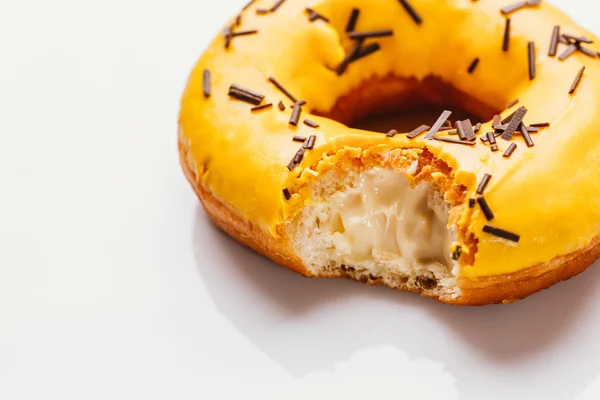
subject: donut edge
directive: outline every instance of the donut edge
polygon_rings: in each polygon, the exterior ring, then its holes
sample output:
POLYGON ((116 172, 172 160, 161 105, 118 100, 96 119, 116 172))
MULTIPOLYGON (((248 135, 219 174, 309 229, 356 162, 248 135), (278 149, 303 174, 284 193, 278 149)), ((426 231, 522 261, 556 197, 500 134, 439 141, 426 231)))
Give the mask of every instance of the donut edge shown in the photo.
MULTIPOLYGON (((590 245, 585 248, 514 273, 476 279, 458 278, 457 285, 461 291, 460 296, 440 295, 433 291, 419 292, 422 296, 429 297, 450 305, 467 306, 480 306, 492 304, 508 304, 524 298, 575 276, 584 271, 600 257, 600 236, 596 236, 590 245)), ((286 240, 274 237, 255 224, 243 218, 198 181, 193 160, 189 152, 189 147, 185 144, 183 135, 179 133, 179 148, 180 162, 185 175, 204 207, 205 211, 213 223, 237 241, 278 264, 307 277, 318 277, 310 274, 299 257, 294 254, 286 240)), ((371 285, 385 285, 382 280, 371 280, 365 283, 371 285)), ((351 278, 343 273, 333 276, 327 276, 327 278, 351 278)), ((393 289, 416 292, 404 287, 390 287, 393 289)))

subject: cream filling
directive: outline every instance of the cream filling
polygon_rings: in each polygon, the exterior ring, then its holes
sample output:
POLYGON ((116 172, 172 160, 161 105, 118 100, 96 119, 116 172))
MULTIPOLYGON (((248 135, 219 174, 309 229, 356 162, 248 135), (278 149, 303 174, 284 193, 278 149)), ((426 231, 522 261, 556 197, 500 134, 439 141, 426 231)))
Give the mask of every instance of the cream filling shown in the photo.
POLYGON ((448 210, 439 193, 428 183, 422 183, 413 188, 404 173, 398 173, 388 169, 375 168, 361 172, 355 184, 344 191, 335 193, 327 199, 332 230, 332 243, 334 247, 335 258, 339 263, 349 265, 364 265, 375 258, 389 260, 391 264, 400 263, 405 267, 439 264, 449 269, 452 264, 450 250, 452 238, 448 225, 448 210))

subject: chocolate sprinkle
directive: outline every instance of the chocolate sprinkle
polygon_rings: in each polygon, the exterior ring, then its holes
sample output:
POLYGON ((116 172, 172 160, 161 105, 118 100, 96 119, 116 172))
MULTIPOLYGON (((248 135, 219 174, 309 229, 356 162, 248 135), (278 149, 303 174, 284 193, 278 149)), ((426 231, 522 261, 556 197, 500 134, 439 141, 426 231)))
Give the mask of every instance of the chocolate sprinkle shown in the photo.
POLYGON ((499 115, 494 115, 492 122, 492 127, 493 127, 500 124, 501 122, 501 116, 499 115))
POLYGON ((487 220, 490 221, 494 219, 495 218, 494 214, 483 196, 480 196, 476 199, 479 204, 487 220))
POLYGON ((256 0, 250 0, 242 9, 242 11, 244 11, 248 9, 256 0))
POLYGON ((311 120, 307 119, 306 119, 302 122, 306 125, 312 128, 318 128, 319 126, 320 125, 311 120))
POLYGON ((515 99, 506 105, 507 110, 508 109, 519 103, 519 98, 517 98, 515 99))
POLYGON ((588 48, 582 46, 582 43, 592 43, 594 42, 584 36, 580 37, 577 37, 570 35, 565 34, 561 36, 559 40, 562 43, 570 45, 561 56, 563 61, 575 51, 578 50, 587 55, 593 58, 597 58, 598 53, 588 48))
POLYGON ((258 33, 258 30, 254 30, 240 31, 234 32, 233 30, 235 25, 236 24, 226 27, 223 32, 223 36, 225 37, 225 49, 229 49, 231 42, 231 40, 235 37, 251 35, 258 33))
POLYGON ((299 142, 304 143, 307 139, 306 137, 302 136, 294 136, 293 139, 294 142, 299 142))
POLYGON ((211 93, 211 87, 210 70, 206 69, 203 72, 203 93, 205 98, 206 98, 210 97, 211 93))
POLYGON ((324 21, 325 22, 329 23, 329 19, 318 12, 310 8, 306 8, 306 11, 309 12, 309 21, 313 22, 318 19, 320 19, 324 21))
POLYGON ((489 132, 486 134, 487 140, 491 146, 492 153, 498 151, 498 146, 496 142, 496 137, 494 133, 495 132, 489 132))
POLYGON ((594 41, 584 36, 576 36, 564 34, 559 38, 559 42, 570 45, 575 45, 579 51, 580 51, 584 54, 589 56, 593 58, 597 58, 597 53, 594 51, 582 46, 581 43, 588 43, 586 44, 594 43, 594 41))
POLYGON ((362 48, 363 40, 359 39, 355 46, 342 62, 336 71, 338 75, 342 75, 347 68, 349 64, 373 53, 381 49, 379 43, 372 43, 362 48))
POLYGON ((469 208, 474 208, 476 204, 476 199, 472 198, 470 198, 469 201, 469 208))
POLYGON ((506 6, 501 9, 501 13, 506 15, 525 7, 526 6, 526 2, 525 1, 521 1, 516 3, 506 6))
POLYGON ((290 191, 286 188, 283 189, 283 194, 285 198, 285 199, 289 201, 291 198, 292 197, 290 191))
POLYGON ((475 127, 474 128, 474 133, 478 133, 481 129, 482 125, 482 123, 477 123, 475 127))
POLYGON ((534 143, 525 124, 523 123, 521 123, 519 128, 524 139, 528 147, 533 147, 534 145, 534 143))
POLYGON ((445 110, 438 119, 429 132, 426 136, 425 139, 430 140, 436 135, 438 131, 445 122, 450 116, 452 113, 451 111, 445 110))
POLYGON ((477 194, 482 195, 484 192, 490 181, 492 177, 491 175, 486 173, 483 178, 479 185, 477 190, 477 194))
POLYGON ((398 0, 401 4, 410 15, 414 21, 418 24, 421 24, 423 20, 422 19, 411 4, 410 4, 408 0, 398 0))
POLYGON ((305 143, 303 147, 307 149, 308 150, 312 150, 314 147, 316 140, 316 135, 311 135, 305 143))
POLYGON ((472 122, 468 119, 464 121, 463 121, 461 125, 463 126, 463 130, 465 134, 468 141, 475 141, 476 139, 476 135, 473 129, 473 127, 472 122))
POLYGON ((574 44, 570 44, 569 46, 564 52, 559 55, 559 59, 560 61, 564 61, 566 59, 575 52, 578 48, 578 46, 574 44))
POLYGON ((279 0, 269 9, 270 12, 274 12, 286 1, 284 0, 279 0))
POLYGON ((525 3, 524 1, 520 1, 517 3, 515 3, 505 7, 501 8, 500 11, 502 14, 506 15, 521 9, 521 8, 525 7, 525 3))
POLYGON ((362 46, 362 41, 358 41, 354 46, 350 52, 345 58, 339 66, 336 71, 339 76, 340 76, 344 73, 348 66, 355 58, 362 46))
POLYGON ((355 30, 358 19, 360 14, 360 10, 355 8, 354 8, 350 16, 348 23, 346 27, 346 32, 352 32, 355 30))
POLYGON ((390 130, 386 135, 387 137, 392 138, 398 134, 398 131, 394 129, 390 130))
POLYGON ((595 58, 597 57, 597 53, 585 47, 579 45, 578 50, 587 55, 593 58, 595 58))
POLYGON ((514 116, 508 125, 502 136, 503 139, 509 141, 512 137, 516 130, 522 122, 528 110, 524 107, 520 107, 516 112, 514 116))
POLYGON ((518 243, 520 240, 520 236, 518 235, 502 229, 488 225, 483 226, 483 232, 488 233, 501 238, 504 239, 518 243))
POLYGON ((407 134, 407 138, 409 139, 413 139, 420 135, 426 131, 430 129, 430 127, 426 125, 421 125, 421 126, 417 128, 411 132, 407 134))
POLYGON ((530 127, 544 128, 549 127, 552 125, 548 122, 542 122, 544 123, 539 123, 531 124, 530 127))
POLYGON ((574 94, 582 78, 586 67, 584 66, 583 66, 578 73, 573 83, 569 92, 569 94, 574 94))
POLYGON ((515 143, 511 143, 510 145, 503 155, 503 157, 509 158, 514 152, 516 150, 517 146, 515 143))
POLYGON ((457 144, 470 146, 474 146, 477 144, 474 142, 464 141, 446 137, 433 137, 433 140, 439 141, 447 143, 457 144))
POLYGON ((248 103, 252 104, 256 106, 261 103, 265 96, 233 84, 229 90, 229 96, 248 103))
POLYGON ((576 36, 568 34, 563 34, 562 37, 563 37, 568 41, 572 43, 579 44, 581 43, 592 44, 593 42, 594 41, 584 36, 576 36))
POLYGON ((459 260, 462 253, 462 248, 461 246, 457 246, 455 250, 452 254, 452 258, 454 261, 458 261, 459 260))
POLYGON ((462 121, 456 121, 455 126, 460 140, 463 141, 467 140, 467 136, 465 132, 464 126, 462 121))
POLYGON ((356 61, 373 53, 379 50, 380 50, 380 45, 377 43, 371 43, 369 45, 359 49, 354 58, 352 62, 356 61))
POLYGON ((504 7, 501 9, 501 13, 505 15, 512 13, 521 9, 527 7, 538 5, 541 3, 541 0, 529 0, 527 1, 521 1, 508 6, 504 7))
POLYGON ((551 39, 551 42, 548 55, 552 57, 556 56, 560 35, 560 25, 559 27, 558 25, 554 27, 551 39))
POLYGON ((273 106, 272 102, 271 103, 261 105, 251 108, 252 113, 253 112, 263 110, 267 108, 272 108, 273 106))
POLYGON ((363 39, 379 37, 383 37, 392 36, 394 32, 390 29, 387 29, 383 30, 376 30, 361 32, 350 32, 348 36, 352 39, 363 39))
POLYGON ((475 58, 470 65, 468 69, 468 73, 471 74, 473 73, 479 64, 480 60, 479 58, 475 58))
POLYGON ((299 121, 302 109, 300 104, 296 103, 295 103, 293 107, 293 110, 292 115, 289 121, 289 124, 293 126, 297 126, 299 121))
POLYGON ((284 111, 285 110, 285 106, 283 102, 281 100, 278 104, 278 107, 280 111, 284 111))
POLYGON ((505 23, 505 27, 503 41, 503 46, 502 48, 505 52, 509 50, 510 39, 511 25, 511 20, 512 19, 508 18, 505 23))
POLYGON ((295 164, 300 164, 302 161, 303 160, 306 149, 303 147, 301 147, 295 155, 293 160, 295 164))
POLYGON ((274 85, 285 95, 293 102, 296 103, 298 100, 278 82, 275 78, 271 77, 269 77, 268 80, 274 85))
POLYGON ((501 120, 501 124, 506 124, 510 122, 513 118, 518 110, 516 110, 505 118, 501 120))
POLYGON ((529 71, 529 75, 530 81, 534 79, 536 75, 535 52, 535 46, 534 42, 530 41, 528 45, 528 49, 529 71))
POLYGON ((230 46, 231 41, 232 37, 232 27, 228 27, 224 30, 223 34, 225 38, 225 47, 227 50, 230 46))
POLYGON ((487 132, 486 135, 486 141, 490 143, 491 144, 495 144, 496 142, 496 134, 495 136, 494 132, 487 132))
POLYGON ((258 32, 258 30, 245 30, 247 31, 243 31, 231 32, 231 37, 245 36, 250 35, 257 34, 258 32))

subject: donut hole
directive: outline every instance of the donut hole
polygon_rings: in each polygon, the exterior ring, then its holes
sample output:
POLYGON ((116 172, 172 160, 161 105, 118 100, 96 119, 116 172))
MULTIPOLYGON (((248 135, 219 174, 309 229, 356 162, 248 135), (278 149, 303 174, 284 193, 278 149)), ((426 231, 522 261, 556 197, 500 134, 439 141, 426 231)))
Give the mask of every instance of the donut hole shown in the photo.
POLYGON ((339 98, 333 108, 326 112, 315 112, 320 115, 337 121, 354 128, 386 133, 392 129, 402 132, 409 132, 421 125, 432 125, 444 110, 449 110, 453 112, 451 117, 452 121, 470 119, 473 123, 490 121, 495 114, 500 114, 505 106, 498 104, 492 105, 485 103, 445 82, 440 77, 430 76, 422 80, 414 78, 400 78, 393 76, 388 76, 384 78, 373 78, 363 83, 353 91, 339 98))

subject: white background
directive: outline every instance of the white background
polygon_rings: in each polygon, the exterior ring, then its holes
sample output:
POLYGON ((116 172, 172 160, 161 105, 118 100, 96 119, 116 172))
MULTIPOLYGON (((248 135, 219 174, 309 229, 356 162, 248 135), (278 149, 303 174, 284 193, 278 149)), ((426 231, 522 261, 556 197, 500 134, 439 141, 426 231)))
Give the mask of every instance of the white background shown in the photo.
MULTIPOLYGON (((180 171, 176 146, 176 125, 180 95, 193 63, 229 17, 235 14, 246 0, 0 0, 0 399, 333 399, 600 399, 600 268, 596 266, 583 275, 510 307, 454 308, 412 295, 345 281, 311 281, 281 269, 228 239, 211 226, 180 171)), ((591 0, 565 0, 555 2, 599 34, 598 5, 591 0)))

